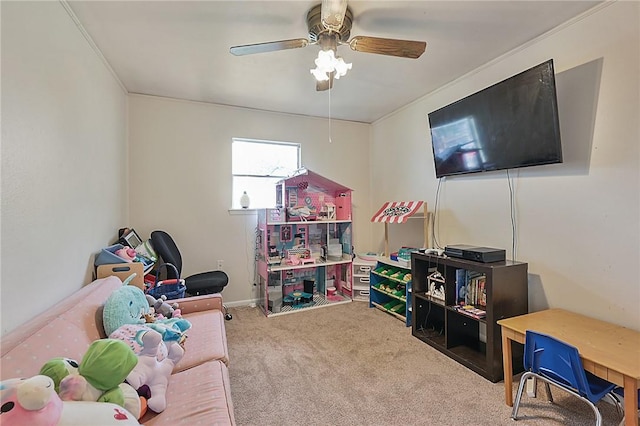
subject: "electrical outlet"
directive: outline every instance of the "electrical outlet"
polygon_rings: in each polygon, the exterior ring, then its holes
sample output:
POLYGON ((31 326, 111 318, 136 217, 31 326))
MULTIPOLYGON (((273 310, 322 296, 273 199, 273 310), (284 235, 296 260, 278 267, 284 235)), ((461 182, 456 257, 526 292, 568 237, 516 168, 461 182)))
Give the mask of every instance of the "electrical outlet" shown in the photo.
POLYGON ((224 261, 222 260, 217 260, 217 268, 218 270, 222 270, 223 269, 224 261))

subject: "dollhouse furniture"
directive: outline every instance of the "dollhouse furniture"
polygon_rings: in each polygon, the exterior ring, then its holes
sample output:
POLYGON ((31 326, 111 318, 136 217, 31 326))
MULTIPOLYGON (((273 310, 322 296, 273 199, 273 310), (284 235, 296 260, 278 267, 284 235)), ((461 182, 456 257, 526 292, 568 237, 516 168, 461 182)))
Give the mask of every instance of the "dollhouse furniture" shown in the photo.
POLYGON ((258 217, 256 269, 259 283, 259 304, 268 316, 352 301, 352 254, 351 189, 337 183, 306 169, 302 169, 290 177, 282 180, 276 184, 277 208, 258 210, 258 217))

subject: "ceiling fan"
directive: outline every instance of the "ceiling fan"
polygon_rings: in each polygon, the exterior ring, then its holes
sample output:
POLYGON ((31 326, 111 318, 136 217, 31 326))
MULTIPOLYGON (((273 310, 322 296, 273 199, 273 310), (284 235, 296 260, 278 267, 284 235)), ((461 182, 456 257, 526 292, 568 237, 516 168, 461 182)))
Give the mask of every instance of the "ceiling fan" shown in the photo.
POLYGON ((354 51, 416 59, 420 57, 426 48, 426 42, 420 41, 402 40, 363 36, 355 36, 349 40, 353 19, 352 11, 347 7, 347 0, 323 0, 321 4, 312 7, 307 14, 308 38, 301 38, 236 46, 230 47, 230 53, 239 56, 305 47, 309 45, 319 45, 321 49, 316 60, 316 68, 310 71, 317 79, 316 90, 321 91, 330 89, 333 84, 333 80, 345 75, 351 65, 344 62, 337 54, 337 46, 342 45, 347 45, 354 51))

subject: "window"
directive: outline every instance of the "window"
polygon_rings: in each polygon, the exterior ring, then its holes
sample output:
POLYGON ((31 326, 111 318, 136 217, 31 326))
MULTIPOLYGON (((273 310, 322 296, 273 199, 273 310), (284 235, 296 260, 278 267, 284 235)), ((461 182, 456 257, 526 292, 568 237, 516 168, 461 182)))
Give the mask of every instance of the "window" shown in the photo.
POLYGON ((275 183, 282 179, 287 177, 300 168, 300 144, 294 143, 267 141, 233 138, 232 147, 232 173, 233 177, 232 200, 232 208, 240 209, 240 198, 245 190, 250 198, 250 209, 275 207, 275 183))

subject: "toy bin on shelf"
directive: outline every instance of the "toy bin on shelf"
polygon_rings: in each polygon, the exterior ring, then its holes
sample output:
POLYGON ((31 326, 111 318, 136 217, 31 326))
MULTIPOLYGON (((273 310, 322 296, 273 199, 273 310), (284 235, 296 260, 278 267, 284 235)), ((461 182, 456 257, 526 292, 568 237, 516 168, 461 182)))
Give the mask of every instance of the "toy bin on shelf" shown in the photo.
MULTIPOLYGON (((97 273, 97 268, 102 265, 110 265, 128 263, 127 260, 115 254, 119 250, 125 248, 125 246, 121 244, 117 243, 115 244, 104 248, 95 256, 94 263, 95 272, 97 273)), ((141 258, 145 261, 143 262, 139 262, 140 257, 131 263, 139 263, 142 265, 143 271, 140 275, 142 276, 150 271, 155 264, 154 260, 141 258)))
POLYGON ((116 255, 115 252, 125 247, 121 244, 115 244, 108 247, 102 249, 95 257, 94 264, 96 267, 100 265, 108 264, 112 264, 123 263, 124 259, 116 255))

